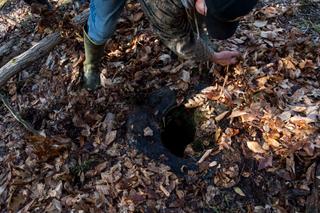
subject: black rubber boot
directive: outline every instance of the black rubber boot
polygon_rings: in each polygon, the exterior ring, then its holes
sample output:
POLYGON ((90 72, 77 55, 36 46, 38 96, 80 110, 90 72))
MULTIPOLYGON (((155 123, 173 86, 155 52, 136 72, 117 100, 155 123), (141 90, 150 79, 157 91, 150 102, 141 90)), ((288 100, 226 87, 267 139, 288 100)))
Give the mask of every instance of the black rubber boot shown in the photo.
POLYGON ((104 53, 104 44, 102 45, 98 45, 93 42, 89 37, 87 33, 86 27, 84 27, 84 38, 85 58, 84 65, 83 67, 84 75, 83 77, 84 87, 89 90, 96 90, 100 85, 100 70, 99 68, 101 59, 104 53))

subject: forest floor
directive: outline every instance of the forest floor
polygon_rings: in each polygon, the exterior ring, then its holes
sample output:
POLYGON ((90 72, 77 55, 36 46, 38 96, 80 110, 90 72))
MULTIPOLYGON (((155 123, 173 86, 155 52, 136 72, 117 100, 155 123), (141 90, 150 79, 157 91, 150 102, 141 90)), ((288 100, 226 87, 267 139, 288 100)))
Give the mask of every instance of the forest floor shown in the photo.
MULTIPOLYGON (((45 133, 46 137, 31 135, 12 115, 4 105, 0 106, 0 212, 128 212, 319 212, 320 193, 320 4, 318 0, 291 1, 287 0, 261 1, 256 9, 242 21, 237 33, 226 41, 214 41, 222 49, 236 49, 242 52, 242 58, 236 65, 227 67, 179 59, 162 44, 153 32, 137 1, 128 1, 123 12, 115 33, 107 44, 102 64, 102 87, 93 93, 81 88, 81 69, 84 58, 83 40, 81 28, 69 25, 70 19, 89 6, 65 1, 51 1, 57 11, 39 15, 36 8, 31 8, 21 1, 0 1, 0 66, 26 50, 47 35, 55 31, 63 31, 63 41, 47 55, 8 81, 3 89, 7 94, 11 106, 36 129, 45 133), (197 111, 194 140, 185 148, 184 159, 193 159, 199 168, 181 177, 158 159, 151 159, 133 147, 129 147, 126 135, 128 118, 137 104, 151 93, 166 86, 177 93, 177 102, 183 106, 197 111), (3 47, 11 43, 11 48, 5 52, 3 47)), ((179 137, 175 134, 173 143, 180 144, 179 137)))

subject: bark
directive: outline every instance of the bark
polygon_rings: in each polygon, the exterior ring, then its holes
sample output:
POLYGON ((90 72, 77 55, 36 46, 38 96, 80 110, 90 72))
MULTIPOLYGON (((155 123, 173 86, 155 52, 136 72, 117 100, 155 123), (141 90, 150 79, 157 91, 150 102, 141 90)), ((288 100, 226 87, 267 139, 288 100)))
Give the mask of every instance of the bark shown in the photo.
POLYGON ((72 24, 77 25, 83 25, 88 18, 89 14, 89 9, 84 10, 83 12, 72 19, 72 24))
POLYGON ((11 40, 10 41, 3 44, 0 48, 0 57, 2 57, 10 53, 12 49, 12 48, 17 42, 18 40, 19 39, 15 38, 11 40))
POLYGON ((61 40, 61 38, 60 33, 56 32, 47 36, 38 43, 23 53, 12 59, 8 62, 2 67, 0 69, 0 87, 2 87, 10 78, 18 73, 24 69, 32 63, 48 53, 51 49, 57 45, 61 40))

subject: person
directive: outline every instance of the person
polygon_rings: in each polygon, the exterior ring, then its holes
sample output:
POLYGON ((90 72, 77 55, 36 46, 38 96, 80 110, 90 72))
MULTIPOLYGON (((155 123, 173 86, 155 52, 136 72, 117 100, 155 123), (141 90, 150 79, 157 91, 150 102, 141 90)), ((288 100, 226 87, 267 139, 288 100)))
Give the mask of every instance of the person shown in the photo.
MULTIPOLYGON (((143 10, 152 27, 165 45, 180 57, 186 59, 192 59, 198 61, 208 60, 221 65, 235 64, 240 53, 236 51, 225 51, 217 52, 207 35, 216 39, 227 39, 235 33, 240 19, 251 11, 257 3, 257 0, 157 0, 139 0, 143 10)), ((84 87, 90 90, 96 90, 100 85, 100 73, 99 69, 100 61, 104 54, 104 47, 105 43, 112 35, 115 29, 117 21, 124 6, 126 0, 92 0, 90 3, 90 14, 86 25, 84 28, 84 37, 85 59, 83 66, 84 76, 83 74, 84 87)))

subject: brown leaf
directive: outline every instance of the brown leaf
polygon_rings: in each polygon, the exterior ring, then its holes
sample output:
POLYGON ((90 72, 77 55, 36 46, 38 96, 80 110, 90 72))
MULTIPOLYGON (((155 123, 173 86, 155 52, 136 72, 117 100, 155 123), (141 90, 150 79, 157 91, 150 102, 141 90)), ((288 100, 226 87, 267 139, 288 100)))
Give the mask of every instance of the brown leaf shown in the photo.
POLYGON ((276 148, 280 147, 281 144, 275 139, 271 138, 267 138, 266 141, 269 145, 276 148))
POLYGON ((15 192, 15 194, 11 195, 8 201, 8 206, 10 210, 14 212, 19 212, 17 211, 21 208, 22 204, 26 203, 27 197, 20 192, 20 193, 15 192))
POLYGON ((268 156, 270 157, 263 158, 259 160, 259 163, 258 170, 260 170, 264 169, 268 167, 272 167, 273 160, 272 156, 268 156))
POLYGON ((257 153, 261 154, 265 153, 265 149, 264 151, 261 146, 258 142, 254 141, 248 141, 247 143, 247 147, 252 151, 255 153, 257 153))
POLYGON ((62 190, 63 184, 62 186, 62 181, 59 181, 58 185, 53 189, 51 189, 48 193, 50 197, 54 197, 60 199, 60 198, 62 194, 62 190))
POLYGON ((133 22, 137 22, 141 20, 144 14, 143 12, 137 12, 139 13, 135 13, 133 16, 132 20, 133 22))
POLYGON ((108 145, 109 145, 116 139, 117 131, 115 130, 112 131, 107 133, 105 139, 105 144, 108 145))
POLYGON ((128 199, 131 200, 132 200, 133 203, 137 205, 142 203, 145 202, 146 199, 144 198, 146 197, 139 194, 135 193, 136 194, 129 195, 128 199))
POLYGON ((168 197, 170 196, 170 194, 168 190, 161 184, 160 186, 160 190, 168 197))
POLYGON ((238 117, 244 115, 248 114, 247 113, 247 112, 240 110, 233 110, 230 116, 229 117, 229 118, 233 118, 238 117))
POLYGON ((221 121, 229 112, 230 111, 226 111, 222 113, 215 117, 216 122, 217 121, 221 121))
POLYGON ((62 212, 62 206, 60 201, 56 199, 53 199, 51 203, 46 207, 45 211, 48 212, 53 212, 57 213, 62 212))
POLYGON ((110 186, 108 185, 96 185, 96 190, 101 193, 105 195, 109 195, 110 191, 110 186))

